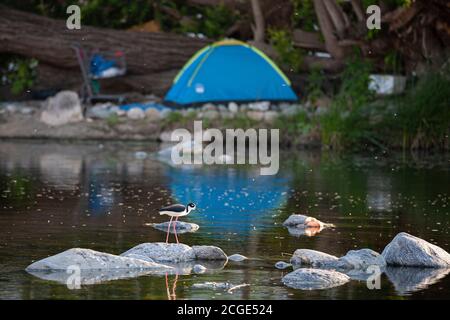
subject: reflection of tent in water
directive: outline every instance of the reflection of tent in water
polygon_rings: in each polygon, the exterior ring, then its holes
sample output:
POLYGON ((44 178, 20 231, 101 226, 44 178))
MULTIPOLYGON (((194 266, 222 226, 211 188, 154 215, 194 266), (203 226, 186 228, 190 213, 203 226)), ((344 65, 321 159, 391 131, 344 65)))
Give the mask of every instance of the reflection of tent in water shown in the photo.
POLYGON ((285 200, 289 183, 288 178, 281 175, 265 176, 259 175, 259 168, 253 171, 247 168, 227 167, 221 166, 219 167, 203 167, 199 169, 183 167, 169 167, 167 171, 170 181, 170 187, 175 200, 181 203, 193 202, 197 204, 198 212, 193 212, 191 218, 203 226, 209 225, 213 227, 219 226, 231 232, 248 233, 253 225, 262 225, 262 218, 270 217, 270 211, 280 207, 285 200))

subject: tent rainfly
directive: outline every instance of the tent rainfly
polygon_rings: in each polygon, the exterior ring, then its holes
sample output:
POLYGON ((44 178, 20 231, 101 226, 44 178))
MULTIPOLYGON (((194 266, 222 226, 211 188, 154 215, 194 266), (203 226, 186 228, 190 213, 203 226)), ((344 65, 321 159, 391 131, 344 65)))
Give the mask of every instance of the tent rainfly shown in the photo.
POLYGON ((175 78, 172 86, 164 98, 165 102, 183 105, 210 102, 243 101, 294 101, 299 100, 290 85, 290 81, 271 59, 258 49, 243 42, 235 40, 224 40, 212 44, 200 50, 188 61, 175 78))

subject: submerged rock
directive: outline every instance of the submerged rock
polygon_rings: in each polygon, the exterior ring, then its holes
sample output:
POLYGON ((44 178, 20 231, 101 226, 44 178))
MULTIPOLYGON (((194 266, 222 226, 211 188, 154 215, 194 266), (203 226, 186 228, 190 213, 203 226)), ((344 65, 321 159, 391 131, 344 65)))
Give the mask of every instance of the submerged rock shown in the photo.
POLYGON ((443 267, 447 268, 450 267, 450 254, 443 249, 424 240, 401 231, 385 248, 382 253, 387 265, 417 267, 443 267))
POLYGON ((335 225, 324 223, 315 218, 299 214, 293 214, 287 218, 283 223, 283 225, 287 227, 306 228, 319 228, 332 227, 335 225))
POLYGON ((358 250, 352 250, 348 251, 346 255, 338 259, 338 264, 339 268, 344 269, 357 269, 366 270, 370 266, 377 266, 383 269, 386 265, 386 262, 382 255, 370 249, 362 249, 358 250))
POLYGON ((223 290, 227 290, 232 287, 233 287, 233 284, 226 282, 206 282, 202 283, 196 283, 192 285, 192 288, 197 289, 211 289, 215 290, 218 289, 223 290))
POLYGON ((292 264, 282 261, 279 261, 275 263, 275 268, 282 270, 292 266, 292 264))
POLYGON ((193 246, 192 249, 194 251, 195 259, 198 260, 228 260, 227 256, 221 248, 214 246, 208 246, 202 245, 204 246, 193 246))
POLYGON ((66 271, 69 267, 78 266, 82 270, 124 269, 144 269, 167 270, 172 268, 155 262, 146 261, 130 257, 119 256, 87 249, 77 248, 73 248, 33 263, 26 268, 26 271, 66 271))
MULTIPOLYGON (((197 231, 199 229, 199 225, 192 223, 185 222, 181 221, 177 221, 175 222, 173 221, 170 226, 170 230, 169 231, 170 233, 174 233, 173 228, 175 225, 176 232, 180 234, 197 231)), ((155 228, 162 231, 167 232, 169 225, 169 221, 166 222, 153 224, 150 224, 155 228)))
POLYGON ((234 254, 230 256, 229 255, 228 260, 230 260, 236 262, 240 262, 248 259, 247 257, 240 254, 234 254))
POLYGON ((135 254, 147 257, 157 262, 182 262, 191 261, 195 260, 195 254, 193 249, 187 245, 183 244, 156 242, 158 243, 144 243, 140 244, 121 254, 121 256, 127 257, 132 254, 135 255, 135 254))
POLYGON ((332 268, 337 266, 338 262, 338 258, 332 255, 318 251, 309 249, 297 249, 294 253, 290 260, 291 264, 295 266, 311 266, 315 268, 323 268, 328 267, 332 268))
POLYGON ((319 269, 301 268, 288 274, 282 278, 282 282, 287 286, 295 289, 308 290, 326 289, 342 285, 348 282, 351 279, 346 275, 336 271, 319 269))
POLYGON ((397 292, 401 295, 405 295, 428 288, 431 285, 436 283, 440 280, 447 276, 450 272, 450 268, 428 268, 406 267, 387 267, 385 271, 388 278, 393 284, 397 292))
POLYGON ((192 271, 197 274, 201 274, 205 272, 206 272, 207 268, 204 267, 204 266, 197 264, 192 268, 192 271))

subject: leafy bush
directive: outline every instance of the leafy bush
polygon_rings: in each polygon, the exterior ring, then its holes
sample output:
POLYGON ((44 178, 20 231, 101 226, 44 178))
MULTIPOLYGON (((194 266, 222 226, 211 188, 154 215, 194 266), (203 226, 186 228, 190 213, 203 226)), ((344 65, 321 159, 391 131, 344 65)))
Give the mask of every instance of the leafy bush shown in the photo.
POLYGON ((409 89, 405 96, 393 99, 393 102, 396 107, 395 111, 385 121, 382 126, 389 137, 395 137, 397 141, 401 139, 404 148, 408 147, 413 148, 446 148, 450 126, 450 74, 449 69, 441 72, 430 73, 418 80, 417 84, 409 89))
POLYGON ((334 99, 329 111, 320 118, 323 143, 337 149, 351 146, 362 140, 369 140, 374 143, 374 138, 369 127, 369 121, 367 115, 363 112, 362 107, 366 105, 373 99, 374 95, 368 88, 370 74, 372 67, 369 63, 355 56, 349 60, 346 67, 341 76, 341 83, 339 91, 334 99))
POLYGON ((315 31, 314 26, 316 23, 316 15, 312 0, 291 0, 294 10, 292 21, 294 27, 299 27, 304 30, 309 32, 315 31))
POLYGON ((302 64, 302 52, 293 47, 292 35, 286 30, 268 29, 270 41, 278 55, 278 63, 281 64, 295 72, 298 72, 302 64))
POLYGON ((11 86, 11 92, 16 95, 17 95, 32 87, 36 78, 36 69, 38 65, 38 61, 35 59, 31 59, 14 56, 4 56, 1 60, 0 72, 1 76, 2 84, 11 86))

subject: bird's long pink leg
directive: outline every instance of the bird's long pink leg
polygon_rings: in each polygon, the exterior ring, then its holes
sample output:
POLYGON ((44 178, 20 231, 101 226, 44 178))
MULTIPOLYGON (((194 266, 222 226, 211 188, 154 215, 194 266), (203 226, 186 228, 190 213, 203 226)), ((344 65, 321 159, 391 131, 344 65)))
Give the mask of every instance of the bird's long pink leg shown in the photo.
POLYGON ((172 222, 173 217, 171 217, 168 227, 166 239, 166 243, 168 243, 170 228, 170 226, 172 222))
POLYGON ((177 244, 178 243, 179 243, 176 230, 176 226, 178 218, 177 216, 175 219, 175 222, 173 226, 174 231, 177 244))

